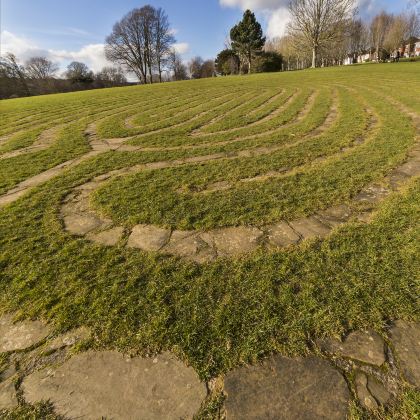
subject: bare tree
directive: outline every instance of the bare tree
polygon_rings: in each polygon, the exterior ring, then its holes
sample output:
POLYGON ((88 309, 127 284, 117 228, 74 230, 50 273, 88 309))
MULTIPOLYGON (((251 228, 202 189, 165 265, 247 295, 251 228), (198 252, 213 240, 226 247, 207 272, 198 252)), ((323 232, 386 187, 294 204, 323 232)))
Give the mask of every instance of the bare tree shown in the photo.
POLYGON ((294 37, 303 38, 310 48, 312 52, 312 67, 316 67, 319 51, 329 43, 336 40, 341 34, 341 30, 343 25, 350 17, 354 4, 354 0, 290 0, 289 9, 292 18, 288 28, 289 34, 294 37))
POLYGON ((81 62, 73 61, 67 66, 67 70, 65 73, 66 78, 74 83, 88 83, 92 82, 94 77, 93 72, 89 69, 87 65, 81 62))
POLYGON ((146 83, 147 81, 145 49, 145 43, 143 29, 143 16, 140 9, 134 9, 124 16, 122 20, 116 23, 113 28, 112 32, 106 39, 105 54, 107 59, 113 62, 124 66, 136 75, 141 82, 146 83))
POLYGON ((192 79, 196 79, 201 78, 201 70, 204 62, 202 58, 198 56, 197 56, 193 58, 192 58, 189 63, 189 71, 192 79))
POLYGON ((102 70, 96 74, 96 80, 103 82, 107 86, 119 86, 127 84, 127 80, 121 68, 107 66, 107 67, 102 68, 102 70))
POLYGON ((30 96, 31 94, 26 80, 26 76, 24 67, 19 63, 15 55, 11 53, 5 53, 4 57, 0 57, 0 74, 4 77, 10 79, 18 80, 26 96, 30 96))
POLYGON ((170 51, 172 47, 175 42, 175 38, 170 27, 168 17, 162 8, 158 8, 155 13, 155 17, 153 31, 153 44, 155 60, 159 77, 159 81, 162 82, 162 76, 163 66, 168 60, 170 51))
POLYGON ((383 11, 372 19, 370 26, 370 32, 371 42, 375 49, 376 57, 377 61, 380 61, 382 58, 385 39, 393 20, 393 16, 383 11))
POLYGON ((53 77, 58 72, 59 68, 57 64, 46 58, 41 56, 36 56, 38 57, 33 57, 26 61, 25 68, 27 74, 30 78, 35 79, 40 79, 45 80, 53 77))
POLYGON ((389 26, 384 38, 383 44, 384 48, 390 53, 392 53, 400 47, 403 43, 406 38, 407 28, 408 22, 406 16, 402 14, 396 16, 392 16, 389 26))
POLYGON ((412 12, 402 15, 405 17, 406 25, 405 23, 405 28, 406 30, 404 35, 405 39, 416 37, 420 35, 420 9, 418 13, 417 12, 413 10, 412 12))
POLYGON ((357 62, 357 57, 369 48, 369 34, 368 29, 365 23, 361 19, 357 19, 351 21, 348 28, 348 35, 347 40, 348 50, 348 54, 352 55, 353 63, 357 62))
POLYGON ((187 68, 183 62, 182 61, 179 54, 172 48, 169 53, 168 58, 168 65, 169 69, 172 73, 172 77, 174 81, 184 80, 188 79, 187 68))
POLYGON ((111 61, 125 67, 135 74, 141 82, 146 83, 148 80, 153 83, 153 70, 155 65, 159 74, 159 79, 161 80, 162 67, 165 59, 168 55, 170 49, 175 40, 171 32, 166 14, 162 9, 156 9, 149 5, 143 7, 134 9, 124 16, 122 20, 116 23, 113 28, 112 33, 106 38, 105 55, 111 61))
POLYGON ((208 60, 204 61, 201 67, 200 77, 203 78, 207 78, 216 76, 215 75, 215 65, 214 60, 208 60))

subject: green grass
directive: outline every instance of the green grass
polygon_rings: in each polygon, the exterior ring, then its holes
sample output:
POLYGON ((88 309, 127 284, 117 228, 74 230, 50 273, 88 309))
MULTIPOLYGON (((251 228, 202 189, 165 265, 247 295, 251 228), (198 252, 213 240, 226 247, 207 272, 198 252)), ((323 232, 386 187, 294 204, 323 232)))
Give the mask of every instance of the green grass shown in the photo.
MULTIPOLYGON (((24 179, 90 150, 84 131, 89 123, 98 120, 99 137, 136 136, 128 143, 160 148, 154 151, 106 152, 86 161, 38 187, 0 212, 0 306, 3 311, 18 311, 22 316, 46 318, 59 332, 85 324, 94 331, 96 348, 110 347, 141 354, 168 348, 189 362, 205 380, 274 352, 290 355, 310 354, 315 338, 343 334, 351 330, 370 327, 380 331, 394 319, 418 319, 418 255, 420 182, 414 178, 401 192, 395 193, 379 205, 372 223, 349 222, 324 240, 310 240, 299 246, 276 251, 260 250, 240 258, 222 259, 200 265, 179 258, 124 248, 99 246, 65 232, 59 215, 61 201, 73 188, 101 174, 142 163, 164 161, 223 152, 230 154, 228 159, 137 173, 112 180, 95 193, 91 205, 126 227, 142 222, 185 229, 209 229, 221 226, 267 224, 284 218, 291 219, 349 200, 372 181, 378 181, 406 159, 415 139, 415 130, 408 116, 388 102, 386 97, 401 101, 413 111, 419 112, 420 63, 402 63, 397 66, 355 66, 269 75, 260 75, 116 89, 2 101, 1 134, 23 131, 1 145, 0 152, 25 147, 33 141, 38 129, 64 123, 63 132, 49 149, 0 161, 0 189, 3 193, 24 179), (239 180, 287 168, 288 172, 282 177, 247 183, 239 180), (333 102, 337 100, 337 116, 324 131, 310 134, 325 121, 333 102), (264 155, 236 157, 231 153, 261 148, 274 148, 264 155), (233 186, 228 190, 203 193, 212 183, 228 180, 233 186), (296 119, 313 93, 317 94, 305 115, 296 119), (127 128, 123 121, 130 115, 138 128, 127 128), (285 103, 283 112, 257 123, 285 103), (413 86, 402 93, 399 79, 413 86), (376 117, 371 126, 366 108, 376 117), (201 129, 201 136, 188 134, 201 129), (171 146, 198 146, 193 149, 171 146)), ((394 413, 415 413, 416 396, 408 392, 394 413)), ((23 408, 31 419, 31 410, 48 413, 48 406, 23 408)), ((364 418, 357 407, 353 409, 354 418, 364 418)), ((391 411, 379 418, 393 418, 391 411)))

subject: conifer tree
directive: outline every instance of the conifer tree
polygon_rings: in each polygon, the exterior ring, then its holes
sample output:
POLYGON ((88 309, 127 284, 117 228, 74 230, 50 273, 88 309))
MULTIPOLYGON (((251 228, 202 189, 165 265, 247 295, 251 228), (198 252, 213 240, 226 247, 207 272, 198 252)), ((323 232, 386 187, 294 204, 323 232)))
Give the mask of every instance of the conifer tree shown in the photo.
POLYGON ((230 36, 232 43, 232 48, 240 58, 241 62, 241 72, 243 64, 248 65, 248 73, 251 73, 251 66, 253 58, 261 51, 265 43, 266 38, 263 36, 263 32, 260 24, 256 19, 255 15, 250 10, 246 10, 241 21, 231 29, 230 36))

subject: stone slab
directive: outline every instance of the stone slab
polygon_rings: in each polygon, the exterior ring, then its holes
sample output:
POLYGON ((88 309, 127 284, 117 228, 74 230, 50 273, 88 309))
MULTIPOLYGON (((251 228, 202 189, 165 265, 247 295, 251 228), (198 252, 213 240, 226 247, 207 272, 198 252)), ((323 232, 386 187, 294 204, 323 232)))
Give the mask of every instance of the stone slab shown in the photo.
POLYGON ((403 321, 396 321, 390 332, 390 336, 399 364, 407 381, 418 388, 420 388, 420 323, 403 321))
POLYGON ((331 229, 319 220, 312 216, 308 217, 299 219, 290 222, 291 227, 299 234, 305 239, 313 238, 318 237, 322 238, 327 236, 330 233, 331 229))
POLYGON ((115 351, 104 351, 102 352, 86 352, 75 356, 57 368, 47 368, 32 374, 24 379, 21 386, 25 400, 31 403, 42 400, 51 400, 57 412, 70 418, 97 419, 103 418, 128 420, 141 419, 155 420, 170 419, 191 419, 198 410, 206 395, 206 387, 199 380, 194 370, 186 366, 167 352, 154 358, 141 358, 137 357, 130 359, 115 351))
POLYGON ((350 207, 344 204, 338 205, 318 212, 316 216, 319 219, 325 224, 327 224, 333 227, 338 226, 346 222, 350 219, 352 213, 350 207))
POLYGON ((114 246, 119 242, 123 235, 124 231, 124 227, 115 227, 110 229, 96 233, 90 233, 87 235, 87 239, 99 244, 106 246, 114 246))
POLYGON ((366 363, 378 366, 380 366, 385 362, 384 343, 381 337, 375 331, 370 330, 366 331, 357 331, 350 333, 346 339, 342 342, 339 340, 334 338, 330 338, 318 341, 319 346, 323 351, 343 357, 354 359, 366 363))
POLYGON ((51 350, 56 350, 61 348, 75 345, 75 344, 87 339, 90 337, 90 330, 85 327, 81 327, 74 330, 69 331, 59 336, 54 339, 49 343, 48 342, 47 348, 51 350))
POLYGON ((349 393, 344 377, 325 360, 314 357, 291 359, 276 355, 264 361, 264 364, 240 368, 228 373, 224 382, 224 388, 226 395, 225 407, 227 419, 238 419, 243 420, 250 419, 309 420, 317 419, 334 420, 345 420, 348 411, 349 393))
POLYGON ((355 376, 355 384, 357 396, 361 404, 365 409, 371 410, 375 410, 379 407, 375 399, 371 394, 367 388, 368 379, 366 375, 362 372, 357 372, 355 376))
POLYGON ((298 234, 285 222, 281 222, 267 227, 267 237, 269 245, 272 245, 276 247, 285 247, 299 242, 300 238, 298 234))
POLYGON ((33 321, 27 320, 15 323, 14 324, 12 315, 5 315, 0 318, 0 353, 19 350, 23 350, 36 344, 46 338, 50 332, 49 328, 39 321, 33 321))
POLYGON ((15 408, 18 404, 15 387, 12 379, 10 379, 0 384, 0 410, 9 410, 15 408))
POLYGON ((261 230, 253 227, 231 227, 227 228, 219 229, 209 233, 212 237, 218 255, 225 256, 232 256, 252 252, 258 245, 258 240, 262 237, 263 233, 261 230))
POLYGON ((80 235, 82 236, 98 228, 102 225, 102 221, 97 217, 93 215, 87 214, 70 214, 63 217, 64 225, 66 230, 76 235, 80 235))
POLYGON ((133 228, 129 237, 127 245, 128 247, 141 249, 145 251, 158 251, 165 246, 168 242, 170 238, 171 231, 170 230, 151 225, 137 225, 133 228))

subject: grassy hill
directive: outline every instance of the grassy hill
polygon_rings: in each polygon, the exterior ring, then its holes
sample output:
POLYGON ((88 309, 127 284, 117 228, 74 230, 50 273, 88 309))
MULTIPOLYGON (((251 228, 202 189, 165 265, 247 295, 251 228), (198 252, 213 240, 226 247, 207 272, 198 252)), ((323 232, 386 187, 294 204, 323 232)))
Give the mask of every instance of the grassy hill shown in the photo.
POLYGON ((45 318, 61 332, 85 324, 95 332, 91 347, 111 347, 144 354, 168 348, 189 362, 205 380, 275 351, 289 356, 312 353, 317 339, 368 327, 380 332, 394 319, 418 320, 418 255, 420 185, 418 181, 420 113, 420 62, 379 65, 366 65, 139 86, 2 101, 0 127, 0 310, 17 311, 23 316, 45 318))

